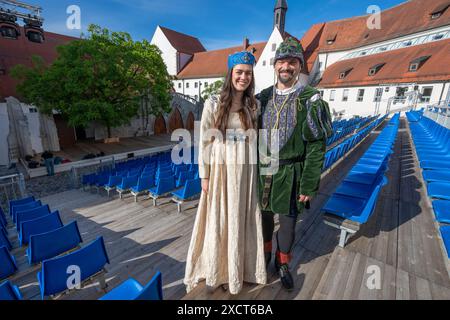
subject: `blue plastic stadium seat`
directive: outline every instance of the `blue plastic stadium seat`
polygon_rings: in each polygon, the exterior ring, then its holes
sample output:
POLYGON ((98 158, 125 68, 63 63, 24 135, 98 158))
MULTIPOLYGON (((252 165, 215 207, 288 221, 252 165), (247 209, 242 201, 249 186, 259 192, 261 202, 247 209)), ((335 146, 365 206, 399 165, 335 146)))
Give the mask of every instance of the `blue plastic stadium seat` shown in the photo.
POLYGON ((50 209, 48 205, 43 206, 32 209, 29 210, 16 212, 16 228, 19 233, 20 233, 22 223, 26 221, 34 220, 40 218, 41 218, 51 213, 50 209))
POLYGON ((173 176, 170 176, 166 178, 162 178, 158 181, 157 182, 156 186, 149 189, 149 197, 154 199, 154 205, 156 205, 156 199, 167 194, 175 189, 175 180, 173 176))
POLYGON ((10 242, 6 233, 5 229, 4 229, 0 227, 0 247, 2 246, 6 246, 8 250, 11 250, 12 248, 12 246, 10 242))
POLYGON ((158 271, 148 284, 144 287, 137 281, 135 279, 131 278, 112 290, 101 298, 98 300, 163 300, 162 289, 162 277, 160 272, 158 271))
POLYGON ((36 219, 23 222, 21 226, 19 236, 19 240, 20 246, 27 245, 29 242, 29 238, 30 236, 48 232, 62 227, 63 225, 59 214, 59 210, 52 213, 41 218, 36 219))
POLYGON ((429 160, 423 160, 425 161, 420 161, 420 167, 425 170, 450 170, 450 161, 429 160))
POLYGON ((14 200, 10 200, 9 203, 9 213, 11 214, 12 211, 12 207, 19 205, 26 204, 26 203, 35 201, 35 200, 34 196, 30 196, 32 197, 27 197, 22 199, 14 200))
POLYGON ((20 211, 25 211, 29 210, 42 206, 42 204, 40 200, 36 201, 29 202, 25 204, 14 206, 12 208, 11 215, 13 222, 16 222, 16 213, 20 211))
POLYGON ((449 260, 450 258, 450 226, 448 225, 444 226, 441 226, 440 229, 441 235, 443 239, 444 245, 446 249, 448 256, 449 260))
POLYGON ((27 250, 28 261, 30 265, 33 264, 38 263, 46 259, 52 258, 78 247, 82 240, 78 227, 77 222, 74 221, 66 225, 48 232, 31 236, 27 250))
POLYGON ((0 284, 0 301, 7 301, 22 300, 22 296, 20 292, 18 287, 14 285, 12 285, 10 281, 6 281, 0 284))
POLYGON ((105 266, 109 261, 105 247, 103 237, 99 237, 88 245, 76 251, 63 256, 45 260, 42 263, 41 271, 37 275, 42 299, 49 296, 58 294, 67 290, 67 281, 70 276, 67 272, 69 266, 78 266, 81 273, 80 280, 82 282, 103 271, 105 266))
POLYGON ((0 246, 0 279, 3 279, 8 277, 12 275, 17 271, 17 267, 15 259, 9 252, 7 247, 6 246, 2 246, 1 248, 0 246))
POLYGON ((382 184, 376 186, 371 195, 369 199, 364 199, 351 197, 338 194, 333 194, 322 209, 323 213, 324 212, 342 217, 346 219, 360 223, 365 223, 369 218, 373 212, 379 195, 382 184))
POLYGON ((450 224, 450 201, 446 200, 434 200, 432 204, 436 218, 437 221, 441 223, 446 223, 450 224))
POLYGON ((147 191, 152 187, 155 185, 155 180, 154 176, 147 175, 143 175, 138 179, 137 184, 131 187, 131 192, 132 194, 135 198, 135 202, 137 201, 137 197, 142 193, 147 191))
POLYGON ((0 207, 0 226, 6 227, 7 226, 7 222, 6 217, 3 210, 1 206, 0 207))
POLYGON ((180 189, 173 192, 172 193, 173 196, 180 200, 186 200, 195 196, 199 195, 201 192, 201 180, 199 179, 189 179, 191 180, 187 180, 184 187, 180 189))
POLYGON ((432 182, 428 184, 427 188, 429 197, 439 199, 450 200, 450 182, 432 182))
POLYGON ((437 181, 446 182, 450 182, 450 171, 444 170, 424 170, 423 173, 423 177, 425 181, 430 182, 439 182, 437 181))

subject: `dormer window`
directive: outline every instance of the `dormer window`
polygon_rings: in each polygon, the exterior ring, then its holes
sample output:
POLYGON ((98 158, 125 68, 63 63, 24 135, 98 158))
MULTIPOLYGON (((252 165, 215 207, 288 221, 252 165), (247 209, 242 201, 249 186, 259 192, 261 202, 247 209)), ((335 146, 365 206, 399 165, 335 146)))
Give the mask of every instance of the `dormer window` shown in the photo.
POLYGON ((364 51, 360 53, 361 56, 365 56, 367 53, 368 52, 364 51))
POLYGON ((436 34, 438 35, 434 35, 432 39, 435 40, 439 40, 443 38, 444 36, 444 34, 436 34))
POLYGON ((335 32, 334 34, 330 34, 327 38, 327 43, 328 45, 332 45, 335 42, 337 35, 335 32))
POLYGON ((432 56, 424 56, 417 58, 410 62, 409 68, 409 72, 415 72, 432 56))
POLYGON ((382 52, 383 52, 387 50, 387 47, 382 47, 378 50, 382 52))
POLYGON ((348 68, 350 69, 347 69, 343 71, 339 74, 339 79, 343 79, 350 73, 353 68, 348 68))
POLYGON ((403 46, 407 47, 405 46, 411 46, 412 45, 412 41, 405 41, 403 44, 403 46))
POLYGON ((447 2, 447 3, 442 4, 435 8, 430 14, 432 20, 437 19, 443 15, 443 14, 447 9, 450 5, 450 3, 447 2))
POLYGON ((369 71, 368 75, 370 76, 374 76, 385 64, 386 63, 381 63, 379 64, 378 64, 370 68, 369 71))

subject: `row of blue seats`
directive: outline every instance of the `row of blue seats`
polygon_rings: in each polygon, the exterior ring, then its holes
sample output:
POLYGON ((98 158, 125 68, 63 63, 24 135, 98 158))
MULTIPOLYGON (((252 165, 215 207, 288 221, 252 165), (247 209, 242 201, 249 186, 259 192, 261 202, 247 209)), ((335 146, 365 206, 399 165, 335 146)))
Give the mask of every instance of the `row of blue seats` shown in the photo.
MULTIPOLYGON (((360 224, 366 223, 373 213, 382 187, 388 182, 385 173, 388 168, 388 162, 393 150, 393 146, 395 142, 399 125, 399 114, 395 114, 373 143, 353 167, 321 210, 326 214, 330 214, 360 224)), ((351 234, 357 231, 339 226, 341 230, 341 237, 339 245, 343 247, 351 234)))
POLYGON ((376 117, 356 118, 350 120, 355 120, 353 121, 348 121, 341 125, 341 126, 333 124, 333 130, 334 134, 329 138, 327 140, 327 144, 328 146, 338 141, 362 127, 363 127, 367 124, 375 120, 378 117, 374 116, 376 117))
POLYGON ((412 111, 407 113, 407 117, 409 122, 412 137, 415 147, 416 153, 422 169, 422 176, 427 185, 428 196, 432 199, 432 204, 436 219, 441 224, 440 229, 443 241, 447 251, 448 256, 450 259, 450 130, 425 116, 419 111, 412 111))
MULTIPOLYGON (((37 275, 42 299, 67 291, 68 276, 67 271, 69 266, 78 266, 81 271, 80 277, 82 282, 99 274, 109 261, 102 236, 88 245, 80 249, 79 245, 82 241, 76 221, 63 227, 59 215, 50 213, 41 218, 30 220, 37 226, 34 230, 40 233, 30 235, 27 253, 30 264, 41 262, 41 270, 37 275), (57 224, 47 222, 52 220, 48 217, 56 217, 57 224), (45 231, 46 228, 58 227, 55 229, 45 231), (67 254, 62 254, 77 249, 77 250, 67 254)), ((161 275, 159 272, 145 288, 131 278, 102 298, 107 300, 117 298, 142 299, 155 298, 162 299, 161 275)), ((0 246, 0 279, 6 278, 18 271, 14 257, 9 253, 7 246, 0 246)), ((18 288, 7 281, 0 285, 0 300, 21 298, 18 288)), ((11 215, 14 211, 19 219, 21 211, 17 211, 17 207, 37 202, 33 196, 24 199, 9 201, 9 208, 11 215)), ((23 232, 25 221, 22 225, 23 232)), ((3 211, 1 215, 5 218, 3 211)))
POLYGON ((322 171, 326 171, 334 164, 346 154, 356 145, 362 140, 375 128, 386 118, 384 117, 377 119, 365 128, 354 135, 348 138, 342 142, 338 145, 327 151, 325 155, 324 165, 322 171))
MULTIPOLYGON (((178 208, 180 212, 180 204, 191 198, 198 196, 201 192, 201 184, 197 164, 175 164, 166 159, 159 159, 149 162, 142 168, 142 161, 133 161, 132 165, 127 165, 128 171, 108 170, 96 174, 84 175, 82 181, 84 185, 95 186, 99 191, 101 187, 107 191, 109 196, 110 191, 115 190, 118 192, 121 198, 124 193, 130 192, 134 197, 136 202, 139 195, 146 193, 152 198, 155 206, 158 198, 172 194, 172 200, 179 204, 178 208), (137 175, 130 175, 130 172, 137 175), (132 166, 137 165, 137 167, 132 166)), ((194 156, 194 149, 191 147, 191 155, 194 156)))

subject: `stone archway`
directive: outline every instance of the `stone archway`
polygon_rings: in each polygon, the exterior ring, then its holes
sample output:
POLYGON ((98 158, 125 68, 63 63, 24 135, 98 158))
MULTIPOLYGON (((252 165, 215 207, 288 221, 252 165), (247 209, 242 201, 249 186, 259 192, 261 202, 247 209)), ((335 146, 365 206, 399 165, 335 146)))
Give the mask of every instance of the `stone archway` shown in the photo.
POLYGON ((178 108, 174 108, 169 118, 169 122, 168 120, 169 126, 169 132, 171 133, 177 129, 184 128, 183 123, 182 117, 180 112, 178 108))
POLYGON ((156 118, 154 124, 154 133, 155 135, 160 134, 167 134, 167 129, 165 120, 163 116, 161 115, 157 117, 156 118))
POLYGON ((194 130, 194 126, 195 118, 194 114, 191 112, 189 112, 186 122, 186 129, 191 131, 194 130))

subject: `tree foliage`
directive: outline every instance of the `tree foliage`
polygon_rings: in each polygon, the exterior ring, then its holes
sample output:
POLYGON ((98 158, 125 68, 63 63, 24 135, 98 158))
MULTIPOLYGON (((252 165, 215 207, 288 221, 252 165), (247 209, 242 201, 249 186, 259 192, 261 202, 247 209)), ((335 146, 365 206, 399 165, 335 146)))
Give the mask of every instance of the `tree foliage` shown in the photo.
POLYGON ((124 32, 111 32, 107 29, 94 25, 90 25, 88 38, 73 41, 57 48, 58 57, 50 66, 46 66, 42 58, 33 57, 33 65, 30 69, 22 65, 16 66, 13 70, 13 76, 22 81, 17 89, 27 102, 34 105, 43 113, 50 114, 55 110, 67 118, 70 125, 86 127, 94 120, 102 124, 108 129, 108 137, 111 137, 111 128, 128 124, 131 118, 137 115, 141 100, 143 95, 151 95, 153 103, 151 113, 158 114, 170 111, 170 97, 171 81, 159 49, 145 40, 139 41, 133 41, 130 35, 124 32))
POLYGON ((217 95, 219 94, 223 86, 224 82, 224 81, 222 78, 221 80, 217 80, 217 81, 211 84, 202 91, 202 99, 205 100, 212 96, 217 95))

